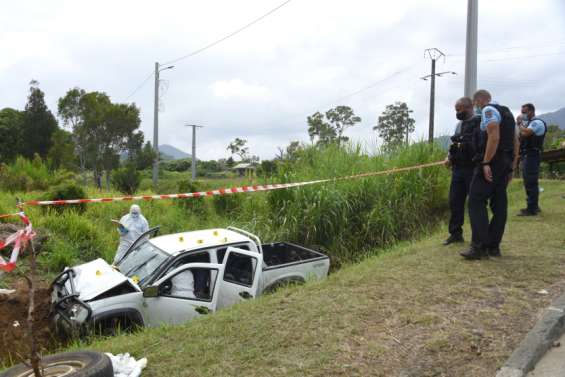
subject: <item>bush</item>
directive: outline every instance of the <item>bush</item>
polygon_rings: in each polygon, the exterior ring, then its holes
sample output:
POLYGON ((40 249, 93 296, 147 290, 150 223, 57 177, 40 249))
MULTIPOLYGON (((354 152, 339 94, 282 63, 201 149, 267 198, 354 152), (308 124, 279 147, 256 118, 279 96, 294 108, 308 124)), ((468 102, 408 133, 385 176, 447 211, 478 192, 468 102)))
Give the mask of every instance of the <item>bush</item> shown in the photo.
POLYGON ((130 164, 130 165, 115 170, 112 174, 111 180, 113 185, 117 190, 126 195, 133 195, 138 189, 140 185, 141 181, 141 174, 136 170, 135 166, 130 164))
MULTIPOLYGON (((67 181, 56 186, 52 188, 44 195, 43 200, 63 200, 82 199, 87 198, 87 195, 83 188, 74 182, 70 181, 67 181)), ((69 209, 75 210, 82 214, 86 209, 86 203, 79 203, 77 204, 70 204, 50 206, 44 208, 52 208, 59 212, 69 209)))
POLYGON ((73 173, 63 170, 53 172, 49 170, 47 165, 37 154, 32 161, 20 156, 10 165, 4 164, 0 165, 0 189, 11 192, 25 192, 37 190, 47 190, 50 186, 59 184, 64 181, 76 177, 73 173))
POLYGON ((242 194, 226 194, 228 195, 213 196, 213 205, 217 213, 221 215, 232 215, 238 211, 241 207, 243 199, 242 194))
MULTIPOLYGON (((176 204, 189 211, 199 215, 206 215, 208 212, 208 207, 204 197, 195 198, 177 199, 175 201, 176 204)), ((203 185, 197 181, 185 180, 179 182, 178 187, 178 193, 189 193, 203 191, 204 189, 203 185)))

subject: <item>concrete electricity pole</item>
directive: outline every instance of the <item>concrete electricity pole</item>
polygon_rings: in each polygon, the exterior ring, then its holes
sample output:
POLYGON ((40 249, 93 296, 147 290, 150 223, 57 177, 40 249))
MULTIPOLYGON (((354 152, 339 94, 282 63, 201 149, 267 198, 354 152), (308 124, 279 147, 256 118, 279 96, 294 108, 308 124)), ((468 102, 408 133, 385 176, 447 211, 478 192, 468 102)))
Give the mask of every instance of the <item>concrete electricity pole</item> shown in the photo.
POLYGON ((431 59, 431 74, 423 77, 420 79, 425 80, 431 77, 430 96, 430 105, 429 128, 429 136, 428 141, 431 145, 433 143, 434 133, 435 102, 435 76, 441 76, 445 74, 456 74, 455 72, 449 71, 444 72, 436 73, 436 62, 438 58, 445 57, 445 54, 436 48, 433 48, 425 50, 425 55, 431 59))
POLYGON ((154 99, 154 124, 153 145, 155 156, 153 163, 152 178, 153 185, 155 188, 158 182, 159 160, 158 128, 158 124, 159 116, 158 117, 159 109, 159 75, 162 70, 171 69, 175 66, 171 66, 160 68, 159 62, 155 62, 155 70, 154 74, 155 78, 154 99))
POLYGON ((466 41, 465 64, 465 74, 464 95, 470 97, 471 97, 477 89, 477 59, 478 37, 478 0, 468 0, 467 19, 466 41))
POLYGON ((196 180, 196 165, 197 161, 196 156, 196 128, 203 128, 203 126, 196 125, 192 124, 188 124, 184 126, 191 127, 192 127, 192 154, 191 159, 192 181, 196 180))

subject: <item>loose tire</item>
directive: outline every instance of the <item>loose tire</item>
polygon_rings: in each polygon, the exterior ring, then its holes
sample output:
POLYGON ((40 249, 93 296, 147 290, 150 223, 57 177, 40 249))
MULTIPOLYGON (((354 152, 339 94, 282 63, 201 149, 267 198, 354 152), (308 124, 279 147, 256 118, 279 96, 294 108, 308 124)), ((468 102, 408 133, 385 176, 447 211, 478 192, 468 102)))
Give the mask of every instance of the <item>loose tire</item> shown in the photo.
MULTIPOLYGON (((90 351, 62 353, 48 356, 42 358, 41 362, 44 372, 44 377, 113 377, 114 375, 111 361, 107 356, 102 353, 90 351)), ((30 367, 20 364, 0 374, 0 377, 34 377, 33 371, 30 367)))

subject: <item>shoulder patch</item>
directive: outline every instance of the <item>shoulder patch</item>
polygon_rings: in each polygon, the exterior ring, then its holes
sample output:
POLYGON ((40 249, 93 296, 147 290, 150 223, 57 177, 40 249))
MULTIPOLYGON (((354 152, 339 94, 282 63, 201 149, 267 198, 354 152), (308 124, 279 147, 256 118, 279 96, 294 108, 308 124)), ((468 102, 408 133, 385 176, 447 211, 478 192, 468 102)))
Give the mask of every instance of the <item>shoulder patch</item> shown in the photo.
POLYGON ((489 118, 493 116, 493 114, 492 110, 488 109, 490 110, 486 110, 485 112, 485 116, 489 118))

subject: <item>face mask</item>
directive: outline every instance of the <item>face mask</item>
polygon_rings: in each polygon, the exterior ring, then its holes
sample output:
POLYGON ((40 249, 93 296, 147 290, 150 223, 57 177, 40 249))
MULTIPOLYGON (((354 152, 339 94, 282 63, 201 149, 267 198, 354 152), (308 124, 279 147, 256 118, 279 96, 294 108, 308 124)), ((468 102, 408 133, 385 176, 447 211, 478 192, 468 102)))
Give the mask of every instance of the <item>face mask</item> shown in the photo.
POLYGON ((456 118, 461 121, 465 120, 469 118, 469 114, 467 112, 463 111, 464 112, 456 112, 456 118))
POLYGON ((480 107, 476 106, 474 108, 474 114, 478 116, 482 116, 482 111, 480 107))
POLYGON ((524 122, 524 123, 529 121, 529 119, 528 114, 523 113, 521 114, 522 116, 522 122, 524 122))

